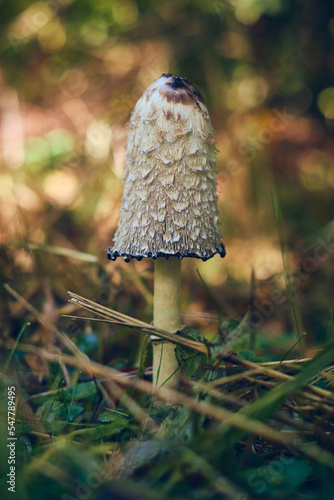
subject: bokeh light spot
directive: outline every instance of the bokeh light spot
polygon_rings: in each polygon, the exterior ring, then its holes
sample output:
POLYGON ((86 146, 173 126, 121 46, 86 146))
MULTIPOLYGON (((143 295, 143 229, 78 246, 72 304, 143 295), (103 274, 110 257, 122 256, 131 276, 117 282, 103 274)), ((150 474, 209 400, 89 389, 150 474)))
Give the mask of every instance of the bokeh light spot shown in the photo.
POLYGON ((326 118, 330 119, 334 119, 334 87, 329 87, 322 91, 319 95, 317 101, 318 107, 321 112, 326 118))
POLYGON ((127 26, 131 25, 135 23, 138 17, 138 9, 136 3, 131 0, 124 0, 120 1, 114 2, 111 6, 113 16, 116 23, 123 26, 127 26))
POLYGON ((44 136, 47 140, 49 144, 50 152, 52 157, 56 157, 67 154, 73 151, 75 145, 75 141, 73 136, 68 130, 64 129, 56 129, 49 132, 44 136))
POLYGON ((138 48, 134 45, 130 44, 118 44, 107 51, 104 55, 105 64, 107 71, 111 74, 121 75, 126 73, 138 64, 139 54, 138 48))
POLYGON ((235 76, 229 87, 226 90, 225 104, 226 104, 228 108, 240 110, 254 107, 264 102, 268 93, 268 83, 264 78, 245 68, 239 68, 239 70, 235 72, 235 76))
POLYGON ((81 70, 77 69, 71 69, 64 72, 61 77, 59 83, 63 93, 67 96, 73 97, 77 97, 81 95, 86 91, 88 84, 87 79, 85 75, 81 70))
POLYGON ((34 138, 30 138, 25 141, 25 162, 31 165, 37 165, 41 167, 45 166, 47 164, 50 157, 50 147, 48 141, 43 137, 36 137, 34 138))
POLYGON ((248 43, 246 38, 240 34, 236 32, 228 32, 222 37, 221 44, 221 49, 224 55, 229 58, 240 59, 244 57, 248 54, 248 43))
POLYGON ((73 172, 66 169, 62 170, 58 170, 54 172, 50 172, 45 178, 43 184, 45 194, 49 197, 56 203, 60 205, 67 205, 74 201, 77 195, 78 189, 78 181, 76 177, 73 172))
POLYGON ((55 18, 46 25, 41 28, 38 33, 38 39, 41 47, 44 52, 49 53, 56 52, 62 48, 65 44, 66 40, 66 32, 59 20, 59 18, 55 18))
POLYGON ((46 2, 35 2, 19 15, 17 19, 14 21, 10 27, 10 33, 15 37, 19 39, 27 39, 21 41, 26 41, 35 35, 37 31, 43 27, 51 20, 54 15, 54 13, 48 6, 46 2))
POLYGON ((334 167, 333 160, 327 153, 317 149, 308 149, 301 154, 298 160, 298 165, 300 172, 300 179, 303 186, 310 191, 320 191, 330 187, 332 180, 332 174, 334 167))
POLYGON ((112 131, 110 126, 106 122, 96 121, 92 121, 89 125, 87 130, 85 148, 87 153, 91 156, 98 159, 102 159, 108 157, 110 148, 110 144, 112 136, 112 131))
POLYGON ((235 15, 238 21, 240 21, 242 24, 249 25, 255 24, 259 19, 261 15, 261 12, 254 4, 252 5, 247 2, 243 1, 238 3, 240 4, 236 6, 235 15))
POLYGON ((108 24, 102 19, 92 19, 89 23, 85 23, 80 29, 83 41, 89 45, 94 47, 98 47, 104 43, 108 38, 108 24))
POLYGON ((24 184, 22 183, 17 183, 14 189, 15 197, 18 205, 24 209, 30 211, 37 211, 41 209, 42 203, 40 198, 37 193, 24 184))
POLYGON ((31 254, 22 249, 18 249, 15 255, 15 264, 22 270, 20 271, 26 272, 28 273, 32 271, 33 267, 33 259, 31 254))
POLYGON ((5 173, 1 175, 0 176, 0 198, 3 200, 7 200, 8 198, 12 198, 12 191, 14 187, 14 183, 13 178, 10 174, 5 173))

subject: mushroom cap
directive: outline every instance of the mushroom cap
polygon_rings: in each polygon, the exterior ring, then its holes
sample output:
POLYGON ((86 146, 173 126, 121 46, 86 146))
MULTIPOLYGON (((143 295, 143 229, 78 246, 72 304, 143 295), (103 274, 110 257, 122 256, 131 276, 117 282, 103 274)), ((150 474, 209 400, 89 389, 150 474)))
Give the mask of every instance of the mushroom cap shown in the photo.
POLYGON ((187 79, 168 74, 164 74, 149 86, 137 102, 128 125, 129 133, 126 148, 126 159, 123 194, 120 218, 114 240, 114 246, 107 249, 109 259, 114 260, 121 255, 126 262, 133 258, 140 260, 144 257, 193 257, 206 260, 218 253, 224 258, 225 252, 219 227, 216 187, 216 149, 214 139, 214 132, 207 109, 200 94, 187 79))

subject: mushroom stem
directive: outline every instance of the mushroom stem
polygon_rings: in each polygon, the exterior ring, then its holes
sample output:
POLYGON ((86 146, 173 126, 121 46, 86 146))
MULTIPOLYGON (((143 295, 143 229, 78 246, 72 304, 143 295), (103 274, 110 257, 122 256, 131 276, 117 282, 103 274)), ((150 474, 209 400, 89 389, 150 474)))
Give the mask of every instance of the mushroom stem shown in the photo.
MULTIPOLYGON (((180 310, 181 300, 181 260, 175 256, 168 259, 161 257, 155 260, 154 267, 154 306, 153 321, 154 325, 163 329, 169 332, 175 333, 181 326, 180 310)), ((175 387, 178 383, 179 378, 178 365, 175 355, 175 345, 167 341, 157 340, 155 337, 152 341, 153 353, 153 383, 160 386, 164 383, 164 387, 175 387), (172 378, 171 376, 176 371, 172 378)))

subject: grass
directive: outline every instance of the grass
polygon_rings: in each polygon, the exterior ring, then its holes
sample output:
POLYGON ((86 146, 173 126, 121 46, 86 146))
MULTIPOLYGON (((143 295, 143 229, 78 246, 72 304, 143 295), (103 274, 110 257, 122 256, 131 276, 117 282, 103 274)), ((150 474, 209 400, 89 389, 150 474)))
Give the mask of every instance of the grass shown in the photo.
POLYGON ((0 283, 10 283, 13 288, 0 286, 1 344, 0 445, 1 498, 30 500, 179 499, 304 499, 333 499, 333 318, 326 321, 332 303, 334 223, 331 219, 334 187, 333 172, 332 124, 322 103, 333 61, 327 56, 333 32, 328 1, 313 15, 311 3, 286 2, 136 2, 104 1, 66 2, 30 2, 3 2, 2 86, 4 98, 0 133, 5 142, 1 152, 0 283), (184 307, 187 324, 197 327, 174 336, 160 330, 160 336, 174 342, 183 374, 180 389, 170 393, 163 386, 153 394, 151 382, 150 347, 153 271, 147 259, 135 263, 107 262, 105 252, 116 229, 122 194, 122 168, 126 128, 131 110, 144 87, 165 71, 187 76, 204 94, 216 131, 219 208, 229 260, 213 259, 203 264, 187 258, 183 264, 184 307), (16 454, 17 494, 8 492, 7 387, 16 386, 16 454), (273 218, 269 193, 274 178, 279 196, 272 192, 273 218), (252 315, 261 322, 254 328, 247 319, 252 315), (69 288, 84 297, 72 294, 67 304, 66 292, 69 288), (282 272, 275 218, 284 265, 282 272), (314 38, 317 50, 308 50, 314 38), (196 265, 199 269, 197 283, 194 279, 196 265), (49 25, 38 29, 51 16, 49 25))
MULTIPOLYGON (((229 328, 210 342, 197 330, 186 330, 173 334, 69 292, 70 301, 78 312, 69 316, 78 322, 80 311, 90 312, 81 321, 104 322, 128 328, 145 338, 152 333, 175 343, 177 357, 182 373, 181 385, 178 391, 162 387, 153 389, 150 379, 150 368, 146 361, 147 348, 142 348, 140 370, 124 371, 96 362, 78 348, 65 332, 59 330, 7 284, 5 289, 40 322, 46 327, 56 341, 46 346, 39 346, 23 340, 25 325, 15 340, 1 339, 1 347, 9 352, 2 376, 2 408, 5 412, 6 385, 16 385, 17 477, 17 491, 20 499, 81 499, 143 499, 194 498, 211 500, 220 499, 332 498, 334 459, 332 452, 334 440, 332 418, 334 411, 333 371, 334 343, 333 337, 310 358, 285 359, 274 362, 255 358, 247 359, 234 351, 242 337, 249 337, 248 314, 239 323, 231 322, 229 328), (28 373, 24 358, 28 353, 43 361, 47 372, 28 373)), ((6 472, 6 447, 2 448, 2 471, 6 472)), ((3 480, 2 489, 7 492, 3 480)))

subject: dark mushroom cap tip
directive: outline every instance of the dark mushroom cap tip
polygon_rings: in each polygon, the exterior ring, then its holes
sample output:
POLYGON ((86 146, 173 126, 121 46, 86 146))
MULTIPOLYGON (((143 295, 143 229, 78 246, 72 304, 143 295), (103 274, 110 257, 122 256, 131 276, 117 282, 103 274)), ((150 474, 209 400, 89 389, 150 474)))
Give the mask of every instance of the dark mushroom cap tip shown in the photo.
POLYGON ((177 252, 173 254, 168 254, 164 252, 148 252, 144 254, 131 254, 122 252, 112 248, 107 248, 106 250, 108 259, 114 261, 119 257, 123 257, 125 262, 130 262, 131 259, 136 259, 138 262, 144 258, 151 258, 154 260, 159 257, 165 257, 168 261, 169 257, 177 257, 181 260, 185 257, 197 258, 206 261, 213 257, 214 255, 219 254, 222 258, 225 257, 226 253, 223 243, 221 243, 221 247, 214 250, 211 254, 207 255, 200 255, 193 253, 185 253, 177 252))

